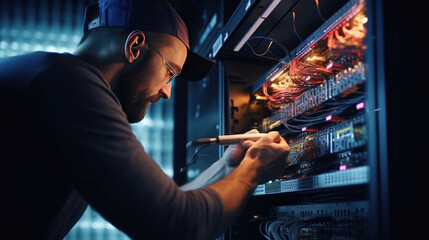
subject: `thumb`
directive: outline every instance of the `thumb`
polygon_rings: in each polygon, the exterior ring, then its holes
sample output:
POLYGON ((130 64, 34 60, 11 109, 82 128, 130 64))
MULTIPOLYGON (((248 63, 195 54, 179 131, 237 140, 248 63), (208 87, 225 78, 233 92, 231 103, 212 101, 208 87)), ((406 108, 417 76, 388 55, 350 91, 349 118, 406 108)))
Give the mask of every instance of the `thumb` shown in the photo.
MULTIPOLYGON (((241 142, 241 147, 248 149, 249 148, 253 145, 254 141, 250 140, 246 140, 241 142)), ((256 129, 252 129, 249 131, 245 132, 245 134, 256 134, 260 132, 256 129)))
POLYGON ((267 136, 262 137, 261 140, 265 142, 267 141, 277 143, 281 143, 283 139, 284 140, 281 136, 278 131, 272 131, 268 132, 267 136))
POLYGON ((248 131, 244 134, 255 134, 260 132, 256 129, 252 129, 248 131))
POLYGON ((246 140, 241 143, 241 147, 248 149, 253 145, 254 141, 250 140, 246 140))

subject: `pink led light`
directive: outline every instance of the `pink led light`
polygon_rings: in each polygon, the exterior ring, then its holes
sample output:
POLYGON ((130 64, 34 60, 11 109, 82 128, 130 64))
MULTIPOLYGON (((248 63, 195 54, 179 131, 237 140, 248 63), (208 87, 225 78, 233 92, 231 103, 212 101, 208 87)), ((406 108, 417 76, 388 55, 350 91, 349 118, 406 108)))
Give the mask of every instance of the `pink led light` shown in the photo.
POLYGON ((333 62, 330 62, 326 67, 326 69, 330 69, 333 65, 333 62))
POLYGON ((307 129, 308 128, 304 127, 303 126, 302 131, 306 131, 307 129))
POLYGON ((361 103, 356 104, 356 109, 359 110, 363 109, 365 106, 364 102, 359 102, 361 103))
POLYGON ((345 165, 340 165, 339 170, 342 171, 347 169, 347 166, 345 165))
POLYGON ((326 116, 325 120, 328 121, 332 120, 332 115, 327 115, 329 116, 326 116))

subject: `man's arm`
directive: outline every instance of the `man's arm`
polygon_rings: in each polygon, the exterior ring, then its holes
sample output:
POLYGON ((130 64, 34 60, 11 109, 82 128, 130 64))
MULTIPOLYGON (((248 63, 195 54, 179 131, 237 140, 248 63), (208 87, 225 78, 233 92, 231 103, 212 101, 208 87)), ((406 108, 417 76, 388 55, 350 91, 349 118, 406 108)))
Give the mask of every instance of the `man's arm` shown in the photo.
POLYGON ((201 188, 213 183, 223 178, 233 171, 242 160, 247 149, 244 145, 230 145, 227 149, 221 159, 220 159, 214 163, 208 168, 204 171, 196 178, 192 181, 180 187, 183 191, 201 188))

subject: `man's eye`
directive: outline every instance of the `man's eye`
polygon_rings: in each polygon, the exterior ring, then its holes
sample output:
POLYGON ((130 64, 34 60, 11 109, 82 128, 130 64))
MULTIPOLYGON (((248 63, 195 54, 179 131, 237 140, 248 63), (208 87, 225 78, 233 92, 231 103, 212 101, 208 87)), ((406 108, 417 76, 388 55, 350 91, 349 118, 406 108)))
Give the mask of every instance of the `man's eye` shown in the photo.
POLYGON ((167 67, 166 68, 167 70, 169 75, 172 76, 175 74, 167 67))

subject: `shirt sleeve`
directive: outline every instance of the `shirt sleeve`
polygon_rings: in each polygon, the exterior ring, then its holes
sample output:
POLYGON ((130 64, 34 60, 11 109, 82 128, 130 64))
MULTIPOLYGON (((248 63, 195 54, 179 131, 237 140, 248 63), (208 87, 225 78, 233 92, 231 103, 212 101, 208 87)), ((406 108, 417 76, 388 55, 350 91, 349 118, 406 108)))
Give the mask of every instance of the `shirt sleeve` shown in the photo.
POLYGON ((214 163, 200 174, 192 181, 185 184, 179 187, 183 190, 191 190, 201 188, 213 183, 223 178, 227 175, 227 168, 225 161, 222 159, 220 159, 214 163))
POLYGON ((56 145, 52 149, 57 149, 62 156, 58 161, 64 161, 70 181, 87 202, 109 221, 134 239, 209 239, 218 237, 223 217, 223 207, 219 195, 211 189, 205 188, 189 191, 182 191, 162 170, 145 151, 136 138, 117 99, 103 79, 95 72, 79 66, 58 66, 42 74, 34 84, 35 99, 39 104, 44 122, 55 138, 56 145))

